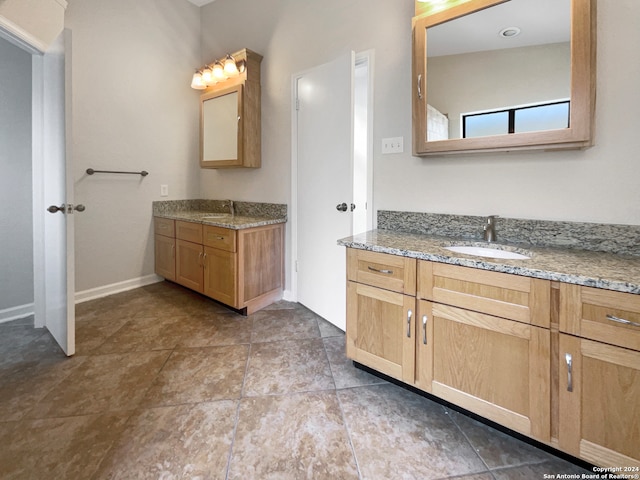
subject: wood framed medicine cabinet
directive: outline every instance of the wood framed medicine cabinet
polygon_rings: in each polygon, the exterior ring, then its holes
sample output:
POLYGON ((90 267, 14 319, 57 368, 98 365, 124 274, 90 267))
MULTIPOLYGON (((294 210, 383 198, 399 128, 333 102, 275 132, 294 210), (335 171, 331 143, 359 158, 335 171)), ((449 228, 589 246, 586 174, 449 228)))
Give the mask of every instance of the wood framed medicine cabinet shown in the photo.
POLYGON ((206 89, 200 99, 200 167, 205 168, 232 168, 236 167, 257 168, 261 167, 261 101, 260 68, 262 56, 247 49, 231 54, 237 63, 244 66, 239 75, 220 82, 206 89))
MULTIPOLYGON (((568 127, 511 133, 502 133, 460 138, 464 134, 450 135, 451 131, 461 123, 461 114, 454 109, 447 120, 447 112, 440 110, 437 104, 438 97, 433 96, 428 84, 427 57, 428 30, 434 27, 441 27, 456 20, 474 21, 489 12, 496 13, 503 5, 512 9, 522 2, 537 4, 537 0, 470 0, 453 2, 454 6, 444 10, 416 0, 416 15, 412 23, 413 46, 412 59, 412 96, 413 154, 417 156, 429 156, 459 153, 488 152, 539 149, 577 149, 592 146, 592 140, 595 102, 596 0, 559 0, 565 3, 569 43, 557 44, 565 49, 568 66, 565 76, 567 84, 563 87, 568 94, 568 127), (444 130, 444 134, 440 137, 428 132, 431 128, 444 130), (443 119, 440 126, 433 119, 438 116, 443 119), (457 123, 451 128, 452 121, 457 123)), ((499 80, 493 82, 491 91, 493 106, 474 109, 482 112, 533 105, 531 98, 516 103, 512 99, 496 100, 504 87, 502 80, 505 76, 493 71, 487 62, 478 62, 482 72, 491 72, 499 80)), ((474 100, 480 99, 477 89, 483 81, 476 75, 453 79, 442 76, 446 83, 454 84, 467 91, 448 94, 450 98, 475 95, 474 100)), ((532 80, 528 88, 525 82, 519 82, 517 89, 533 92, 542 82, 532 80)), ((537 5, 547 19, 551 19, 556 12, 537 5)), ((449 44, 457 42, 458 38, 451 38, 449 44)), ((505 20, 505 27, 510 27, 509 20, 505 20)), ((430 61, 433 69, 438 62, 430 61)), ((490 32, 497 37, 498 32, 490 32)), ((435 91, 436 81, 432 82, 435 91)), ((538 64, 530 62, 536 68, 538 64)))

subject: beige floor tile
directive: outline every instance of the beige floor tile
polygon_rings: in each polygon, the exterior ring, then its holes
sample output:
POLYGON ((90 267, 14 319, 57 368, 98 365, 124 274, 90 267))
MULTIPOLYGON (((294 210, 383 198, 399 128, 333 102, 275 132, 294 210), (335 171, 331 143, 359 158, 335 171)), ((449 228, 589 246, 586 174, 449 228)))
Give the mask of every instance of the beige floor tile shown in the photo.
POLYGON ((451 476, 487 472, 486 467, 454 423, 445 412, 443 407, 431 401, 391 384, 337 391, 362 476, 367 479, 406 478, 439 479, 451 476))
POLYGON ((542 450, 528 444, 459 413, 452 410, 448 412, 486 464, 490 469, 534 463, 538 463, 550 459, 551 455, 542 450))
POLYGON ((201 404, 153 408, 137 411, 129 420, 124 432, 101 464, 95 479, 127 480, 134 479, 225 479, 237 409, 237 401, 221 401, 201 404))
POLYGON ((37 409, 34 409, 32 415, 39 418, 88 414, 115 411, 131 410, 137 407, 151 384, 171 353, 170 351, 160 351, 156 352, 140 352, 125 354, 90 356, 64 381, 55 386, 39 403, 37 409))
POLYGON ((315 338, 320 338, 320 332, 317 320, 318 316, 314 313, 301 306, 293 309, 260 311, 252 315, 253 320, 252 343, 272 342, 283 340, 291 340, 315 338))
POLYGON ((249 345, 238 345, 179 350, 173 352, 149 389, 143 402, 143 406, 175 405, 179 404, 205 402, 226 399, 240 399, 249 349, 249 345))
POLYGON ((386 381, 379 378, 362 370, 355 368, 352 361, 346 357, 345 346, 345 338, 343 334, 342 336, 323 338, 324 344, 326 350, 335 384, 338 389, 367 385, 387 383, 386 381))
POLYGON ((496 470, 493 470, 492 472, 496 480, 522 480, 543 479, 545 474, 553 475, 556 479, 558 474, 577 475, 575 478, 582 478, 582 474, 593 474, 593 472, 585 470, 577 466, 557 458, 555 458, 549 461, 536 464, 496 470))
POLYGON ((178 348, 189 348, 228 345, 249 344, 251 339, 251 333, 253 322, 252 317, 245 317, 232 313, 228 313, 205 314, 200 313, 185 317, 181 323, 179 337, 176 346, 178 348))
POLYGON ((270 397, 242 399, 228 479, 318 480, 323 479, 339 480, 358 479, 357 469, 335 393, 322 392, 270 397))
POLYGON ((123 429, 128 415, 116 414, 95 415, 23 421, 7 424, 0 423, 0 476, 3 480, 48 479, 86 479, 90 478, 104 456, 123 429))
POLYGON ((334 382, 321 338, 315 339, 283 341, 277 342, 252 344, 250 354, 244 389, 244 396, 273 395, 309 391, 316 391, 336 388, 334 382))

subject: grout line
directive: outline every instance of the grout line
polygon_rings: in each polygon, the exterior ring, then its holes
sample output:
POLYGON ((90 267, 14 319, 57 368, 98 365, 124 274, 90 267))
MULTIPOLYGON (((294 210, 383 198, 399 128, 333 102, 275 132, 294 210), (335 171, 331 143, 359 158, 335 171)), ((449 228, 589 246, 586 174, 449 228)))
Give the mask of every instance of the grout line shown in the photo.
POLYGON ((349 428, 346 416, 344 412, 342 401, 337 390, 335 393, 338 403, 342 417, 344 426, 351 451, 355 462, 358 479, 362 479, 363 477, 360 466, 360 464, 353 442, 353 440, 350 428, 349 428))
POLYGON ((495 478, 489 467, 487 463, 478 450, 471 441, 466 433, 451 414, 450 410, 444 406, 441 406, 452 424, 458 429, 465 439, 470 447, 474 452, 486 468, 486 472, 477 472, 480 473, 484 473, 489 472, 492 477, 495 478))

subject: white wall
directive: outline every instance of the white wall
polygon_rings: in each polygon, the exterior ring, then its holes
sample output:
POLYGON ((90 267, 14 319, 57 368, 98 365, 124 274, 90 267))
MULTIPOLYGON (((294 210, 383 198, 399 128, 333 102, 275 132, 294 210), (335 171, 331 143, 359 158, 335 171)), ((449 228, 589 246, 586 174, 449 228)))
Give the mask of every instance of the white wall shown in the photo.
POLYGON ((200 64, 200 9, 185 0, 72 0, 67 10, 65 26, 73 31, 73 154, 75 185, 75 202, 86 205, 86 212, 76 215, 76 291, 80 292, 150 275, 154 272, 151 201, 160 200, 160 184, 169 184, 169 199, 195 198, 198 194, 198 93, 190 88, 190 80, 195 68, 200 64), (102 170, 149 171, 148 177, 128 175, 85 175, 89 167, 102 170))
POLYGON ((0 229, 0 320, 13 316, 5 310, 32 304, 33 300, 32 184, 31 173, 31 55, 18 47, 0 38, 0 229))
POLYGON ((218 0, 202 9, 203 59, 208 61, 246 46, 264 55, 262 70, 263 101, 262 105, 263 167, 255 171, 202 171, 200 192, 204 197, 221 191, 221 196, 249 200, 290 203, 291 114, 290 107, 292 74, 333 59, 349 48, 358 51, 375 48, 374 95, 374 208, 476 215, 496 214, 521 218, 635 224, 640 224, 640 164, 634 139, 640 126, 640 89, 640 63, 634 61, 640 41, 640 3, 633 0, 598 3, 598 85, 595 146, 585 151, 480 154, 435 158, 415 158, 409 152, 381 156, 380 145, 382 137, 405 136, 405 146, 411 145, 411 21, 414 5, 412 0, 393 1, 377 0, 327 0, 321 3, 295 0, 273 0, 266 2, 251 0, 218 0))

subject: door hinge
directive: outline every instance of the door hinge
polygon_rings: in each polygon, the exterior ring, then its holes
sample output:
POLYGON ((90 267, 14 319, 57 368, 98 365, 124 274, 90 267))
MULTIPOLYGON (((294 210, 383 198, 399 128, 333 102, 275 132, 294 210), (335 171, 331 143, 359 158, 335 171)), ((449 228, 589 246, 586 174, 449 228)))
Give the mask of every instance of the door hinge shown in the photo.
POLYGON ((300 109, 300 102, 299 98, 296 98, 295 103, 296 107, 296 111, 299 111, 300 109))

